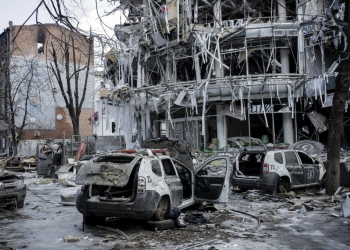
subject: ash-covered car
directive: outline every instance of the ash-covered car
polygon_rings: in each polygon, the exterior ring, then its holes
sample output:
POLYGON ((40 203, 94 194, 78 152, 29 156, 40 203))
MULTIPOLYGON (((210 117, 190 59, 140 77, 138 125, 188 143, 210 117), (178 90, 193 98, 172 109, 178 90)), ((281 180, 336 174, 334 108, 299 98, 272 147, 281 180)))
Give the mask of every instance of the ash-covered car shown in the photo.
MULTIPOLYGON (((276 150, 272 150, 268 151, 266 147, 262 146, 249 146, 241 150, 232 164, 234 169, 231 173, 230 182, 233 187, 237 187, 243 191, 251 189, 265 190, 273 194, 287 190, 310 186, 321 185, 323 176, 324 176, 326 171, 324 165, 320 162, 316 160, 307 153, 296 149, 299 146, 297 145, 288 149, 276 150)), ((311 147, 306 147, 305 141, 302 148, 306 149, 311 147)))
POLYGON ((8 171, 1 168, 0 169, 0 207, 5 208, 22 208, 24 204, 24 202, 26 195, 26 186, 22 177, 17 174, 18 173, 8 171))
POLYGON ((179 161, 172 159, 169 155, 164 155, 165 150, 156 150, 146 149, 144 150, 123 150, 119 153, 106 154, 94 158, 82 166, 76 177, 76 183, 82 185, 81 190, 77 191, 76 206, 78 211, 84 214, 85 224, 94 223, 98 220, 108 217, 161 220, 175 207, 182 209, 202 200, 216 202, 227 202, 229 186, 229 175, 230 165, 228 156, 213 157, 205 162, 194 171, 179 161))

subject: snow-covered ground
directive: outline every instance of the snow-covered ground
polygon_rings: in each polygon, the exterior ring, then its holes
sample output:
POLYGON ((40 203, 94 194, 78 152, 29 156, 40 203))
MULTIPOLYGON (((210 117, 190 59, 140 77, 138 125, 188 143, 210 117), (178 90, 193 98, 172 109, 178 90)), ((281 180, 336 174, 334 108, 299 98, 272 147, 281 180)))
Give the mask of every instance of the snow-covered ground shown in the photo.
POLYGON ((67 188, 51 179, 42 179, 33 174, 26 174, 27 196, 24 207, 16 212, 11 212, 0 210, 0 249, 5 246, 15 249, 122 249, 126 248, 145 249, 182 249, 201 243, 209 242, 204 245, 187 249, 346 249, 350 248, 350 218, 341 217, 341 203, 346 195, 335 197, 335 202, 331 203, 331 197, 323 195, 316 195, 314 189, 296 191, 297 197, 292 200, 275 198, 266 196, 256 191, 249 191, 244 193, 230 192, 229 203, 225 205, 221 204, 215 205, 216 211, 211 206, 207 206, 207 211, 199 211, 197 206, 182 212, 186 214, 195 213, 201 213, 211 225, 199 224, 187 224, 186 228, 176 228, 164 231, 156 231, 148 229, 146 222, 135 220, 126 220, 110 219, 102 226, 118 229, 128 236, 129 240, 115 232, 106 230, 99 227, 85 226, 85 231, 82 231, 82 216, 74 206, 64 206, 60 204, 60 194, 73 194, 77 188, 67 188), (299 212, 305 204, 315 210, 304 213, 299 212), (75 242, 64 242, 64 237, 68 235, 74 235, 75 242))

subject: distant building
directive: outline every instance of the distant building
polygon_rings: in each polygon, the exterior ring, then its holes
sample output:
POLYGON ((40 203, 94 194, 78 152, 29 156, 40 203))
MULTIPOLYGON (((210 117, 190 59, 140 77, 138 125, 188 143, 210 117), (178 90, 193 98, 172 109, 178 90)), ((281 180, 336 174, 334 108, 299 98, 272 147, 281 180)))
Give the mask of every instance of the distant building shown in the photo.
MULTIPOLYGON (((18 108, 15 124, 22 122, 24 113, 20 108, 26 106, 25 99, 26 93, 29 93, 28 106, 28 112, 23 134, 21 140, 41 140, 46 138, 59 139, 65 134, 66 138, 73 134, 72 126, 70 117, 65 106, 66 106, 57 82, 50 69, 49 65, 53 64, 53 58, 50 52, 52 46, 57 50, 58 58, 63 59, 60 57, 65 51, 62 41, 69 38, 74 38, 74 44, 76 55, 75 63, 80 63, 81 67, 87 66, 89 44, 88 40, 83 36, 56 24, 14 25, 9 21, 9 27, 0 34, 0 86, 3 91, 0 102, 2 109, 9 110, 9 101, 6 89, 19 87, 17 95, 14 100, 18 108), (26 87, 30 84, 29 88, 26 87)), ((93 102, 94 79, 93 62, 93 54, 91 59, 89 75, 85 99, 80 117, 80 132, 82 136, 92 134, 92 128, 87 118, 91 117, 91 113, 93 102)), ((5 141, 11 140, 8 125, 5 121, 0 121, 0 138, 4 143, 1 143, 0 150, 2 151, 6 148, 5 141)), ((81 71, 79 77, 78 93, 81 96, 86 71, 81 71)), ((73 55, 72 44, 68 42, 69 46, 70 60, 69 62, 70 72, 73 72, 73 55)), ((66 73, 66 62, 62 61, 59 66, 61 71, 61 76, 65 83, 66 73)), ((74 90, 76 86, 70 86, 74 90)))

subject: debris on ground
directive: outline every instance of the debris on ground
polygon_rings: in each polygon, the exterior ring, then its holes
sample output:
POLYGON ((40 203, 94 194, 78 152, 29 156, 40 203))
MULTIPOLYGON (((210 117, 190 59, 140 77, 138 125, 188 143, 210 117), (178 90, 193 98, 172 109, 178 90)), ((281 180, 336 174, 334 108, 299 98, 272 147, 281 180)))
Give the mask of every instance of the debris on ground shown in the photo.
POLYGON ((65 235, 67 236, 63 236, 64 243, 65 242, 74 242, 79 241, 79 237, 78 237, 74 235, 65 235))

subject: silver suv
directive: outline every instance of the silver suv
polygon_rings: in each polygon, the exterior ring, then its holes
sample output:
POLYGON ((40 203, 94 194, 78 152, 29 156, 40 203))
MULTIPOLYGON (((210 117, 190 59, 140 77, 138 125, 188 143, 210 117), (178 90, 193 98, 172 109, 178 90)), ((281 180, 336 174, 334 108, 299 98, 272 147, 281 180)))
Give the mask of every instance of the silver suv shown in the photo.
POLYGON ((292 149, 274 150, 268 151, 263 147, 247 147, 238 154, 233 164, 233 170, 230 179, 231 185, 237 187, 243 191, 249 189, 257 189, 269 191, 270 193, 275 194, 279 191, 287 190, 321 184, 322 179, 326 171, 322 163, 314 159, 305 152, 298 150, 292 149))
POLYGON ((162 220, 170 211, 173 207, 185 208, 193 204, 198 200, 218 202, 227 202, 229 186, 229 160, 228 156, 213 157, 205 162, 194 171, 182 163, 165 154, 165 150, 148 150, 123 150, 119 153, 100 155, 90 160, 82 166, 76 177, 76 184, 82 185, 81 189, 77 191, 76 207, 84 216, 86 224, 93 223, 98 219, 109 217, 162 220))

